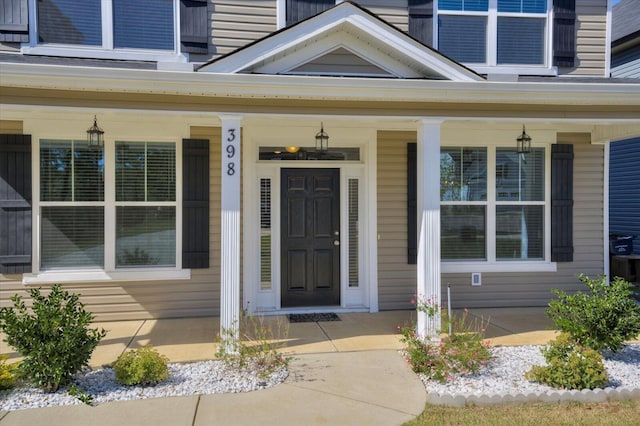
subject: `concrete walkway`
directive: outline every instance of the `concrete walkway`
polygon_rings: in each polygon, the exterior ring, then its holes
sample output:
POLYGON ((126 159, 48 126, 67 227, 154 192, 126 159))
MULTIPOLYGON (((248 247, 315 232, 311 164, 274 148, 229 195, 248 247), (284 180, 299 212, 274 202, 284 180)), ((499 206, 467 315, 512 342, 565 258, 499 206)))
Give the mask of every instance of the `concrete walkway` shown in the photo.
MULTIPOLYGON (((372 314, 340 313, 341 322, 290 323, 286 351, 293 354, 295 358, 290 365, 290 374, 285 383, 267 390, 247 393, 165 398, 106 403, 92 408, 85 405, 0 412, 0 425, 110 425, 116 424, 139 425, 351 425, 359 424, 398 425, 419 415, 425 407, 426 393, 421 382, 398 353, 402 346, 399 340, 398 326, 411 323, 415 314, 409 311, 392 311, 372 314)), ((112 363, 123 351, 150 343, 174 362, 214 359, 216 347, 214 341, 220 325, 217 318, 195 318, 97 323, 109 332, 93 354, 91 365, 97 367, 112 363)), ((542 308, 470 310, 471 318, 486 324, 486 335, 496 345, 545 344, 554 334, 542 308)), ((287 321, 284 317, 271 317, 267 320, 274 326, 287 321)), ((5 342, 0 352, 9 352, 5 342)))

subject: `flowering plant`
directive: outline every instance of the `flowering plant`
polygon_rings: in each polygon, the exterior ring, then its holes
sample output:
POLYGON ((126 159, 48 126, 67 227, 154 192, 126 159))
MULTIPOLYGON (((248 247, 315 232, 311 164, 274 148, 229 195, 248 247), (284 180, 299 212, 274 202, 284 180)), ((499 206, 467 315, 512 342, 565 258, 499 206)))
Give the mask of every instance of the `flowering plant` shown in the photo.
POLYGON ((433 318, 437 314, 439 310, 439 306, 436 302, 437 298, 433 296, 426 298, 422 295, 418 295, 417 298, 411 299, 411 304, 416 306, 416 311, 425 313, 429 318, 433 318))
MULTIPOLYGON (((448 325, 451 321, 452 329, 451 335, 444 336, 439 342, 431 342, 416 333, 415 325, 399 328, 402 335, 401 341, 405 346, 406 359, 414 372, 426 375, 428 378, 442 382, 446 382, 456 376, 476 373, 490 360, 491 356, 489 342, 484 340, 484 333, 487 325, 483 320, 469 319, 468 309, 464 309, 462 315, 449 319, 444 311, 442 323, 448 325)), ((421 303, 416 303, 420 310, 428 315, 434 316, 438 308, 428 299, 421 303)))

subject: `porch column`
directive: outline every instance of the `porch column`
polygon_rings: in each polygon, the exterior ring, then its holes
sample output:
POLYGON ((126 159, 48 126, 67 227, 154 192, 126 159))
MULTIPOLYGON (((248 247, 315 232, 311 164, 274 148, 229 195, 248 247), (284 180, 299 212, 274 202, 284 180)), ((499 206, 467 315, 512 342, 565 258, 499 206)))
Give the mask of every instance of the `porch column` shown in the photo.
POLYGON ((417 278, 417 296, 432 303, 437 305, 436 315, 430 318, 423 312, 418 312, 417 333, 424 338, 436 337, 441 326, 440 314, 442 301, 441 293, 440 250, 440 138, 441 119, 423 119, 418 123, 417 138, 417 197, 418 237, 417 278))
POLYGON ((222 336, 230 332, 237 337, 239 328, 240 290, 240 224, 241 170, 240 166, 241 140, 241 115, 221 115, 222 128, 221 145, 222 154, 221 171, 221 263, 220 330, 222 336))

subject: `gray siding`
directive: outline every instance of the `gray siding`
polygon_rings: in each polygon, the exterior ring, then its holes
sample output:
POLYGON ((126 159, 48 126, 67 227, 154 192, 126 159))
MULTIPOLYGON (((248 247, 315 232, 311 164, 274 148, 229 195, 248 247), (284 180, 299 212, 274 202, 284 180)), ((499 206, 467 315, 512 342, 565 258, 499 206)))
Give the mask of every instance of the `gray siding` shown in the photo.
POLYGON ((616 53, 612 55, 611 72, 611 77, 622 78, 640 78, 640 43, 632 48, 616 53))
MULTIPOLYGON (((482 273, 482 286, 473 288, 470 284, 471 274, 459 274, 447 273, 442 275, 443 294, 446 294, 447 283, 451 285, 453 307, 469 307, 546 306, 551 298, 551 289, 560 288, 566 291, 576 291, 582 286, 576 277, 580 272, 594 277, 603 273, 603 192, 604 152, 602 146, 592 145, 588 134, 565 134, 558 134, 558 143, 574 143, 574 262, 557 263, 558 272, 512 273, 482 273)), ((415 132, 378 132, 378 229, 380 236, 378 251, 379 297, 380 309, 394 309, 411 308, 410 301, 416 291, 416 266, 407 264, 406 203, 406 142, 415 141, 415 132)))
POLYGON ((615 142, 610 145, 609 196, 609 226, 611 234, 635 236, 634 241, 634 253, 640 254, 640 172, 639 168, 640 160, 640 137, 624 141, 615 142))

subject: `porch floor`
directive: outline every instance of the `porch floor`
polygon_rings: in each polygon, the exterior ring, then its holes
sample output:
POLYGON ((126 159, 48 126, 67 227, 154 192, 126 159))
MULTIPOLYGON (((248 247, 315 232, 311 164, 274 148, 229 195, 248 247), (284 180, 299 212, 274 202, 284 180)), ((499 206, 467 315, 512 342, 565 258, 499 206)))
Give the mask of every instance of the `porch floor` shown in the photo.
MULTIPOLYGON (((285 344, 284 353, 303 354, 381 350, 397 350, 402 348, 398 327, 414 323, 416 316, 415 311, 385 311, 376 313, 339 313, 340 321, 289 323, 285 315, 265 317, 265 321, 275 329, 282 323, 289 327, 287 336, 283 339, 285 344)), ((217 346, 214 341, 219 333, 219 317, 214 317, 107 322, 95 323, 109 332, 95 350, 90 365, 95 367, 111 363, 125 350, 151 344, 173 362, 195 361, 215 358, 217 346)), ((494 345, 513 345, 544 344, 553 338, 552 323, 544 313, 544 308, 497 308, 469 310, 470 319, 487 322, 486 336, 494 345)))

